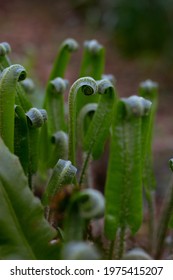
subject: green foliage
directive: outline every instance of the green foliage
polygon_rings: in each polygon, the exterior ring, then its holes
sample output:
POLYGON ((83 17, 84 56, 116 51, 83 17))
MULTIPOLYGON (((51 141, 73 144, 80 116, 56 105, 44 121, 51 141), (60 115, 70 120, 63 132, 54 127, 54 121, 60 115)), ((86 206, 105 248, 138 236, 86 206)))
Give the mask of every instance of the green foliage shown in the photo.
POLYGON ((4 144, 2 140, 0 140, 0 156, 1 160, 0 171, 0 203, 1 207, 0 216, 0 222, 1 226, 0 233, 0 259, 49 259, 58 258, 58 253, 57 246, 50 245, 50 241, 56 236, 56 231, 52 229, 44 218, 43 212, 43 208, 39 200, 33 194, 29 188, 27 183, 27 179, 24 175, 22 168, 16 156, 12 155, 4 144))
POLYGON ((0 259, 92 259, 151 258, 148 254, 137 250, 128 254, 125 246, 128 241, 126 237, 126 232, 135 236, 141 227, 145 212, 143 208, 143 186, 148 200, 147 212, 150 217, 146 221, 153 226, 148 239, 153 240, 157 237, 157 247, 153 251, 148 249, 148 253, 160 258, 168 226, 172 226, 172 186, 170 187, 169 198, 162 214, 160 225, 156 232, 151 200, 153 189, 152 181, 154 177, 153 172, 152 143, 154 123, 157 104, 157 84, 150 81, 143 82, 139 88, 139 96, 131 96, 127 98, 119 98, 113 81, 113 75, 104 75, 104 47, 95 40, 85 42, 79 77, 69 88, 68 100, 68 112, 65 111, 64 93, 68 90, 67 86, 69 82, 65 79, 66 69, 73 51, 77 50, 78 44, 74 39, 67 39, 61 44, 46 86, 41 108, 36 108, 28 98, 28 92, 35 94, 32 79, 24 80, 26 76, 26 70, 20 65, 11 63, 8 55, 11 49, 8 43, 0 43, 0 129, 0 193, 0 259), (109 144, 108 167, 105 171, 106 177, 105 195, 95 189, 91 179, 91 162, 100 159, 104 151, 105 143, 109 144), (100 226, 99 235, 95 236, 96 219, 104 219, 104 226, 100 226), (40 194, 37 199, 35 193, 40 194), (102 245, 103 235, 105 240, 102 245))

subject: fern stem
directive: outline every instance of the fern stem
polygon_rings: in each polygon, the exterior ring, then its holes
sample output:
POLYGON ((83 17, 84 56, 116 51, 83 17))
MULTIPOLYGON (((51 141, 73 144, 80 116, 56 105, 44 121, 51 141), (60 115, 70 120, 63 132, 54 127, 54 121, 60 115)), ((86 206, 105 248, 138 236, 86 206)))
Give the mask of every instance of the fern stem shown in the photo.
POLYGON ((109 253, 108 258, 109 260, 113 260, 114 255, 113 257, 114 254, 115 244, 115 240, 111 241, 110 242, 109 253))
POLYGON ((173 212, 173 177, 172 177, 165 199, 160 219, 157 230, 156 242, 155 247, 155 257, 156 259, 160 259, 162 252, 165 238, 172 212, 173 212))
POLYGON ((148 205, 149 215, 148 228, 149 234, 148 232, 149 247, 149 251, 152 253, 154 253, 155 243, 155 229, 156 231, 155 226, 156 226, 155 223, 155 203, 154 199, 153 192, 152 193, 150 189, 147 194, 146 192, 147 203, 148 205))
POLYGON ((119 231, 117 233, 118 237, 117 235, 117 245, 116 243, 117 247, 116 248, 115 259, 119 259, 118 260, 122 259, 125 249, 126 240, 125 239, 126 227, 127 226, 123 225, 119 228, 119 231))
POLYGON ((88 152, 85 157, 84 161, 83 162, 82 168, 81 171, 82 169, 79 179, 79 188, 81 186, 84 180, 84 178, 86 171, 90 158, 90 155, 92 155, 88 152))

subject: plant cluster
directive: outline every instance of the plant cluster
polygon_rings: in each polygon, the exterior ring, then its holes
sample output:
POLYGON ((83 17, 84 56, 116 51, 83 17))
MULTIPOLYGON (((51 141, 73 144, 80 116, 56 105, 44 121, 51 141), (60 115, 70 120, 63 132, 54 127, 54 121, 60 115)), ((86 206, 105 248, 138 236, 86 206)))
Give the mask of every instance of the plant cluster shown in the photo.
POLYGON ((173 200, 173 189, 171 185, 160 222, 155 223, 156 218, 154 197, 155 185, 153 170, 152 143, 154 122, 157 105, 157 97, 158 87, 157 83, 148 80, 140 84, 138 94, 125 98, 119 98, 116 89, 115 80, 112 75, 104 75, 105 48, 95 40, 85 41, 79 77, 70 87, 65 77, 65 72, 73 52, 78 49, 78 43, 73 39, 67 39, 61 44, 40 103, 39 109, 31 97, 40 93, 33 86, 32 80, 26 77, 26 71, 22 65, 10 63, 9 54, 11 49, 9 44, 5 42, 0 44, 0 189, 0 259, 123 259, 135 258, 139 259, 162 258, 164 251, 164 242, 171 219, 173 200), (109 143, 109 159, 106 174, 106 181, 104 195, 93 186, 91 168, 91 161, 101 158, 106 143, 109 143), (135 236, 145 219, 143 201, 147 202, 148 241, 145 252, 142 248, 129 247, 128 242, 131 236, 135 236), (66 104, 64 95, 68 91, 68 104, 66 104), (99 226, 99 233, 95 233, 99 226))

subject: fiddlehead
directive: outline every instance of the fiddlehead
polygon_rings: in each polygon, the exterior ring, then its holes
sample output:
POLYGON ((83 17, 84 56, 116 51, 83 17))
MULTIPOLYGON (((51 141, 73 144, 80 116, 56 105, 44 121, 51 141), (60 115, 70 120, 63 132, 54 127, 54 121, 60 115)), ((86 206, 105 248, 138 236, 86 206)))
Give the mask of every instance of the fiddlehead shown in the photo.
POLYGON ((4 42, 0 43, 0 70, 6 69, 5 68, 10 66, 11 62, 10 64, 10 61, 8 57, 8 55, 11 51, 11 48, 9 44, 7 42, 4 42))
POLYGON ((75 164, 76 160, 75 158, 76 154, 76 104, 78 97, 79 94, 83 94, 89 96, 95 94, 97 91, 97 84, 95 80, 90 77, 84 77, 79 79, 71 86, 70 90, 69 99, 69 160, 73 163, 71 164, 75 164))
POLYGON ((152 260, 152 257, 143 250, 144 249, 139 248, 135 248, 131 250, 126 253, 125 254, 122 259, 125 260, 152 260))
POLYGON ((0 56, 4 56, 10 53, 11 52, 11 48, 9 44, 10 43, 5 42, 1 42, 3 43, 0 43, 0 56))
POLYGON ((76 195, 76 197, 74 197, 74 201, 75 203, 79 203, 79 205, 78 205, 81 217, 87 219, 99 218, 103 216, 104 212, 104 199, 103 195, 99 191, 91 189, 86 189, 88 190, 84 190, 76 195))
POLYGON ((80 241, 80 242, 71 241, 71 242, 65 244, 62 250, 62 259, 67 260, 98 260, 100 257, 98 252, 96 249, 96 248, 85 242, 80 241))
POLYGON ((70 161, 66 160, 59 159, 53 170, 52 176, 51 177, 46 188, 42 201, 44 205, 49 205, 52 199, 56 194, 64 185, 71 184, 75 176, 77 171, 76 167, 72 165, 70 161))
POLYGON ((86 76, 90 76, 97 80, 101 79, 101 76, 103 72, 104 68, 104 47, 96 40, 92 40, 88 41, 85 41, 84 44, 84 50, 83 57, 81 65, 80 77, 86 76))
POLYGON ((60 47, 56 58, 51 72, 50 74, 49 81, 54 79, 57 77, 64 77, 65 71, 71 56, 71 53, 77 50, 78 49, 78 45, 77 41, 71 38, 69 38, 63 41, 60 47))
POLYGON ((50 160, 50 162, 49 166, 52 168, 53 168, 58 160, 61 159, 67 160, 68 156, 68 134, 66 132, 62 131, 58 131, 51 137, 52 149, 50 160))
POLYGON ((27 94, 29 94, 33 93, 33 92, 35 89, 35 85, 32 79, 30 78, 26 78, 25 80, 21 81, 21 84, 27 94))
POLYGON ((29 155, 29 173, 28 171, 29 177, 29 184, 31 188, 32 183, 31 181, 32 175, 36 172, 38 167, 39 151, 39 128, 41 128, 43 126, 47 119, 47 112, 43 109, 31 108, 26 114, 28 126, 28 135, 29 155))
POLYGON ((26 113, 26 114, 28 121, 29 126, 33 128, 37 128, 42 127, 43 123, 44 124, 47 119, 47 114, 46 110, 42 109, 32 108, 27 112, 26 113))
POLYGON ((140 83, 139 87, 139 91, 140 95, 144 97, 145 98, 149 97, 147 98, 150 99, 153 103, 153 95, 158 94, 156 93, 158 90, 158 83, 151 80, 147 80, 145 81, 140 83))
POLYGON ((49 117, 47 125, 48 125, 48 131, 49 135, 53 135, 56 131, 63 130, 65 130, 66 127, 65 122, 64 103, 64 92, 67 90, 68 86, 68 81, 64 79, 60 78, 54 78, 56 79, 50 81, 47 90, 47 97, 45 101, 45 107, 49 117))
POLYGON ((20 65, 16 64, 9 67, 5 68, 1 74, 0 79, 0 133, 5 143, 12 152, 14 148, 13 146, 14 144, 14 108, 15 100, 16 86, 18 82, 26 78, 26 73, 25 68, 20 65))
POLYGON ((114 75, 110 74, 102 74, 102 79, 106 79, 110 81, 115 87, 116 84, 116 79, 114 75))
POLYGON ((151 102, 146 99, 142 98, 144 97, 139 97, 134 95, 127 98, 122 98, 123 103, 124 102, 126 109, 126 114, 127 118, 130 118, 132 116, 140 117, 148 115, 151 107, 151 102))
POLYGON ((85 228, 86 224, 86 221, 88 221, 92 219, 97 219, 103 216, 104 212, 104 207, 105 203, 103 195, 98 191, 93 189, 88 189, 76 193, 72 196, 67 213, 66 219, 65 222, 65 240, 67 241, 82 240, 83 238, 83 232, 85 228))

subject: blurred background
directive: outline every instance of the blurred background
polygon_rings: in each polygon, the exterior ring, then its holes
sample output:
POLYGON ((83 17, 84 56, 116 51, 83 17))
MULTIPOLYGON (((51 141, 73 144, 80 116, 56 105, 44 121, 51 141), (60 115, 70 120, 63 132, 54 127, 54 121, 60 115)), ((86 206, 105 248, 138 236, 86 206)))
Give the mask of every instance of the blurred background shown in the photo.
POLYGON ((20 63, 24 65, 28 71, 28 77, 32 77, 40 87, 45 86, 51 68, 59 46, 64 39, 71 37, 77 40, 80 45, 79 51, 73 55, 67 72, 66 77, 71 83, 78 78, 79 69, 82 53, 83 42, 86 40, 95 39, 105 46, 106 50, 106 61, 105 72, 115 75, 117 82, 117 89, 121 97, 136 94, 139 83, 147 79, 151 79, 159 83, 159 104, 155 130, 154 145, 154 152, 155 168, 160 194, 167 184, 171 175, 169 170, 168 161, 173 155, 173 115, 172 111, 173 95, 173 0, 167 0, 80 0, 52 0, 46 1, 42 0, 32 1, 21 0, 5 1, 0 0, 0 42, 7 41, 12 46, 11 60, 15 63, 20 63))

